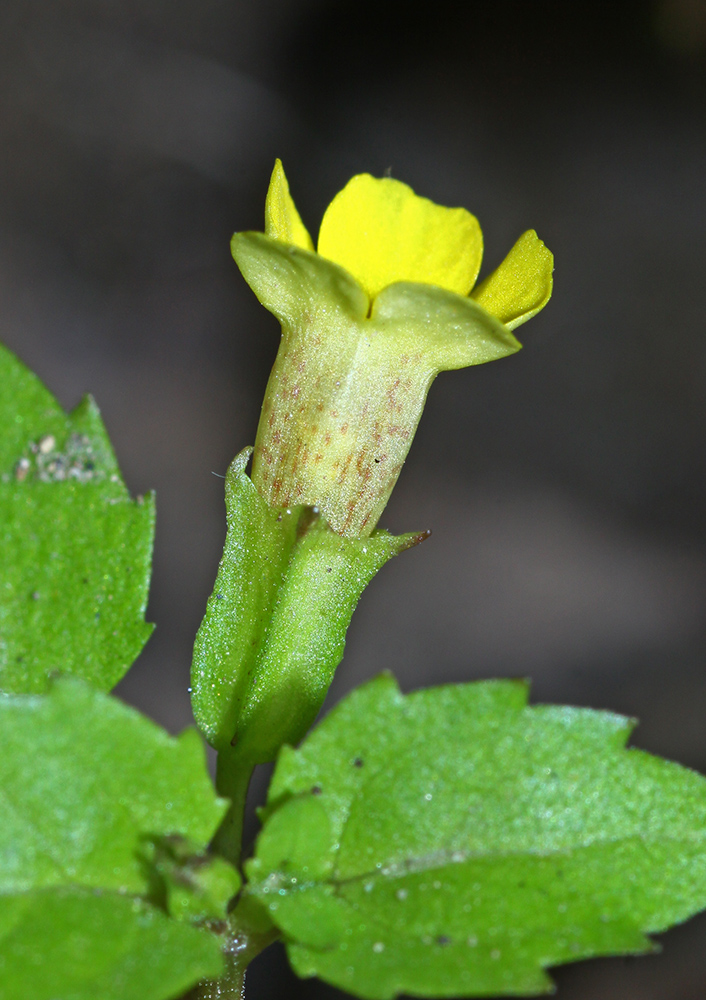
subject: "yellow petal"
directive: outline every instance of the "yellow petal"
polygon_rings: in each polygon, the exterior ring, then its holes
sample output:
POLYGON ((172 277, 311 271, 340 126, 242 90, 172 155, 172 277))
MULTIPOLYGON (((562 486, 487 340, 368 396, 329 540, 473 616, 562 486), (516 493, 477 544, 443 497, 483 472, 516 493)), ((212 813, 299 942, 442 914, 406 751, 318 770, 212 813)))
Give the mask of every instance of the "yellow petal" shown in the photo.
POLYGON ((545 306, 552 292, 553 255, 539 238, 534 230, 529 230, 519 238, 499 267, 474 290, 471 298, 512 330, 531 318, 545 306))
POLYGON ((319 235, 318 253, 344 267, 359 281, 372 298, 390 284, 401 281, 427 283, 467 296, 475 281, 482 258, 482 234, 476 218, 463 208, 445 208, 415 194, 409 186, 390 178, 377 179, 368 174, 354 176, 342 191, 337 194, 326 210, 319 235))
POLYGON ((274 239, 300 247, 313 252, 313 242, 301 219, 290 193, 287 179, 280 160, 276 159, 267 194, 265 208, 265 234, 274 239))

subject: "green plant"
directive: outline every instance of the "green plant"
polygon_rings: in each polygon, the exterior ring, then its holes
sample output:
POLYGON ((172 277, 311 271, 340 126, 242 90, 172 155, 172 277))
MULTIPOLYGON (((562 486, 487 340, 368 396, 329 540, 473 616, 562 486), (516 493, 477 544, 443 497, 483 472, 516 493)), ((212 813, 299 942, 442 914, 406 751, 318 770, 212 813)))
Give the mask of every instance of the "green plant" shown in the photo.
POLYGON ((350 693, 318 726, 313 724, 343 653, 346 630, 361 592, 388 560, 425 539, 427 532, 393 536, 376 527, 410 446, 430 384, 438 372, 501 358, 520 348, 512 330, 536 314, 551 295, 552 256, 533 231, 523 234, 498 269, 476 287, 483 245, 478 223, 466 210, 437 207, 395 180, 356 176, 328 207, 315 251, 277 162, 267 198, 265 232, 234 235, 234 257, 259 299, 282 322, 283 338, 264 401, 255 447, 236 456, 226 478, 227 537, 216 583, 195 643, 192 686, 196 723, 218 754, 216 789, 207 776, 202 741, 194 729, 175 739, 107 693, 126 672, 151 632, 144 620, 154 519, 154 499, 129 497, 95 404, 88 398, 69 416, 11 352, 0 351, 0 831, 0 996, 5 1000, 160 1000, 241 996, 247 963, 274 940, 283 939, 293 968, 366 998, 525 995, 548 991, 547 967, 589 956, 649 951, 648 937, 706 907, 706 778, 625 745, 632 723, 610 713, 555 706, 528 706, 526 685, 511 680, 450 685, 403 695, 387 674, 350 693), (253 858, 241 859, 243 808, 253 767, 276 760, 253 858))

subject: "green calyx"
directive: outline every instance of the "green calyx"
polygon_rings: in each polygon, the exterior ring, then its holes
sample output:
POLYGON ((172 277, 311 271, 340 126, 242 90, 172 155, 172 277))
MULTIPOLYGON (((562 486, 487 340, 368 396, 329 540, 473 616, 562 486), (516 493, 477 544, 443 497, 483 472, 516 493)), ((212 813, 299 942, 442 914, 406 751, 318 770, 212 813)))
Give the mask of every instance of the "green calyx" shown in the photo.
POLYGON ((305 506, 272 508, 264 501, 244 470, 252 450, 248 448, 235 458, 226 477, 227 538, 215 586, 195 642, 192 676, 192 700, 195 718, 210 744, 247 768, 274 759, 283 743, 296 744, 308 730, 320 708, 344 650, 346 630, 363 589, 390 558, 427 537, 425 532, 394 537, 382 530, 368 538, 348 539, 333 532, 320 512, 305 506))

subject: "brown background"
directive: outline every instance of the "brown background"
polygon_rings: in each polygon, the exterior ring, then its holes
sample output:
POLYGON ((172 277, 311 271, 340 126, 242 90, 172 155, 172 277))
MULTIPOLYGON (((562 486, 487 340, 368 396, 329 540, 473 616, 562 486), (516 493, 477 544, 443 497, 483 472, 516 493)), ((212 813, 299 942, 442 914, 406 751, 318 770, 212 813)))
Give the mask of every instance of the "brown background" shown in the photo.
MULTIPOLYGON (((365 0, 1 0, 0 17, 0 336, 38 371, 67 407, 90 389, 99 401, 131 489, 158 491, 158 532, 150 617, 159 628, 118 693, 175 731, 190 722, 187 686, 191 642, 215 573, 224 527, 221 474, 236 451, 253 441, 259 404, 279 334, 274 320, 259 308, 229 257, 228 238, 235 228, 261 228, 264 192, 275 155, 283 158, 299 208, 314 233, 326 203, 354 172, 386 170, 442 204, 468 206, 485 229, 487 265, 495 266, 521 231, 534 226, 557 255, 556 292, 549 309, 520 331, 526 350, 504 362, 441 376, 434 386, 412 453, 382 524, 394 531, 433 528, 433 539, 387 566, 360 602, 334 695, 389 666, 404 686, 508 674, 533 676, 535 698, 617 709, 642 718, 637 744, 706 770, 706 548, 706 4, 701 0, 566 3, 532 0, 408 3, 365 0)), ((706 919, 667 934, 662 957, 586 963, 557 972, 562 1000, 701 1000, 706 990, 706 919)), ((336 991, 290 978, 281 955, 269 950, 252 969, 249 997, 334 997, 336 991)))

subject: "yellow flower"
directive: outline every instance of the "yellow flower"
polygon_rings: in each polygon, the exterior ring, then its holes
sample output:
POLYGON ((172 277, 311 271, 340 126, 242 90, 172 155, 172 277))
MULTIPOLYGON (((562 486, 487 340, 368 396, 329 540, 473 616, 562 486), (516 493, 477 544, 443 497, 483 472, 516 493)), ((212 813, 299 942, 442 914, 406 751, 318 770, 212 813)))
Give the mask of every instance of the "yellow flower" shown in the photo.
POLYGON ((237 233, 231 242, 234 258, 259 300, 281 321, 283 338, 267 388, 254 450, 252 480, 270 505, 305 504, 319 509, 336 532, 351 537, 369 535, 375 527, 406 458, 431 383, 439 372, 493 360, 517 351, 521 346, 510 331, 536 314, 548 302, 552 287, 553 257, 533 230, 523 234, 495 272, 474 288, 483 255, 482 234, 476 218, 463 208, 445 208, 415 194, 407 185, 389 178, 377 179, 366 174, 355 176, 328 206, 321 225, 317 253, 293 202, 282 166, 277 160, 266 200, 265 233, 237 233))

